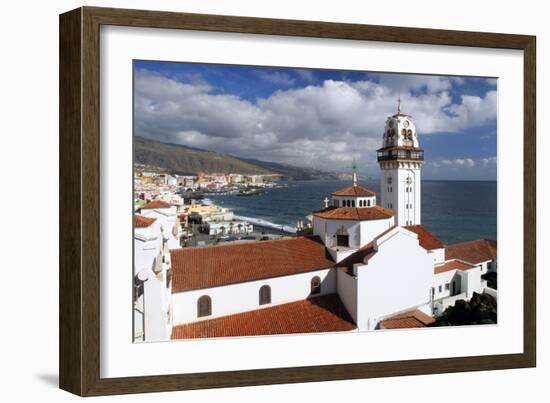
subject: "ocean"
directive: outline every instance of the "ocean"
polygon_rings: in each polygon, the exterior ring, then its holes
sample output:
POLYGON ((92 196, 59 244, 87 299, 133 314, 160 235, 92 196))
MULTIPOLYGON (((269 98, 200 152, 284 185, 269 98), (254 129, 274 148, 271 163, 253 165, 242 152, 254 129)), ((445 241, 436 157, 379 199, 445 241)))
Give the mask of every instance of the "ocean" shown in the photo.
MULTIPOLYGON (((446 244, 482 238, 497 240, 497 183, 492 181, 422 181, 422 208, 421 215, 422 225, 439 237, 446 244)), ((335 191, 350 185, 350 181, 341 181, 337 180, 327 181, 298 181, 288 182, 288 188, 267 189, 262 195, 243 197, 233 195, 209 196, 213 202, 232 209, 236 216, 269 226, 295 228, 297 220, 302 220, 313 211, 323 208, 323 199, 335 191)), ((379 181, 360 181, 360 185, 379 193, 379 181)))

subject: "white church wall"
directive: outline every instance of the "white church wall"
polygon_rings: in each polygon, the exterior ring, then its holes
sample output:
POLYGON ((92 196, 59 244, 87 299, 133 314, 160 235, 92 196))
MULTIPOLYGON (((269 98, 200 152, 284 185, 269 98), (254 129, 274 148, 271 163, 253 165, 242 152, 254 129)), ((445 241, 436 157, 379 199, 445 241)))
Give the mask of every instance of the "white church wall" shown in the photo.
POLYGON ((351 207, 361 207, 359 208, 367 207, 371 207, 376 205, 376 196, 368 197, 333 196, 333 205, 336 207, 348 207, 348 200, 351 204, 351 207))
POLYGON ((337 283, 337 291, 340 299, 353 319, 356 324, 357 322, 357 307, 358 289, 358 285, 357 278, 348 274, 341 270, 336 270, 337 283))
POLYGON ((396 213, 396 224, 401 226, 417 224, 421 224, 421 169, 408 166, 408 162, 395 162, 395 164, 406 164, 400 168, 382 169, 380 182, 381 190, 381 207, 390 208, 396 213), (411 176, 412 180, 410 184, 407 184, 407 176, 411 176), (391 178, 391 184, 388 183, 388 178, 391 178), (411 188, 411 191, 407 191, 407 187, 411 188))
POLYGON ((134 266, 135 274, 145 269, 152 269, 156 258, 160 252, 162 244, 162 238, 160 232, 160 227, 157 220, 147 228, 135 228, 134 241, 134 266))
POLYGON ((144 283, 143 301, 144 317, 144 333, 145 341, 161 341, 170 339, 170 329, 167 309, 164 309, 165 305, 166 289, 162 281, 150 272, 148 278, 144 283))
POLYGON ((431 258, 423 248, 419 246, 417 238, 407 231, 398 231, 379 246, 378 252, 369 260, 368 264, 357 268, 359 294, 358 299, 358 324, 359 330, 370 330, 375 328, 380 318, 398 312, 426 305, 430 302, 431 290, 433 279, 433 263, 431 258))
POLYGON ((328 248, 336 246, 336 233, 343 227, 349 235, 349 246, 352 250, 361 247, 359 222, 350 220, 342 220, 326 219, 314 216, 313 217, 313 234, 320 237, 328 248))
POLYGON ((393 188, 397 190, 394 210, 397 212, 398 218, 397 225, 409 225, 420 224, 420 212, 421 174, 420 169, 404 168, 400 168, 397 173, 397 182, 393 188), (411 183, 407 185, 407 178, 409 175, 412 179, 411 183), (411 189, 407 192, 407 187, 411 189))
POLYGON ((155 260, 158 255, 160 250, 160 246, 155 241, 151 241, 145 242, 138 239, 134 239, 134 268, 135 274, 143 270, 148 269, 152 270, 155 260))
POLYGON ((362 221, 360 224, 361 243, 361 247, 366 245, 383 232, 387 230, 394 225, 395 222, 394 217, 389 217, 391 218, 376 220, 362 221))
POLYGON ((313 216, 313 233, 322 239, 327 247, 336 247, 336 233, 343 227, 350 236, 349 240, 351 249, 357 249, 366 245, 374 239, 378 235, 394 225, 394 217, 384 219, 363 221, 337 220, 325 219, 313 216), (325 225, 326 227, 326 241, 325 238, 325 225))
POLYGON ((385 170, 381 170, 380 185, 380 206, 386 208, 395 209, 392 205, 394 197, 393 193, 393 186, 397 179, 395 170, 385 170))
POLYGON ((177 222, 177 218, 176 207, 170 207, 172 208, 160 209, 148 209, 142 210, 141 215, 151 218, 155 218, 159 226, 162 230, 162 234, 167 240, 167 244, 169 249, 175 249, 181 246, 178 239, 174 236, 173 231, 175 226, 177 222))
POLYGON ((434 264, 438 264, 446 262, 445 261, 445 248, 439 248, 437 249, 430 250, 429 249, 428 254, 432 257, 434 264))
POLYGON ((229 285, 182 292, 172 294, 172 301, 173 321, 174 325, 192 322, 203 319, 207 319, 264 308, 279 304, 306 299, 310 295, 311 285, 311 279, 318 275, 321 280, 321 295, 336 293, 336 275, 334 269, 325 269, 310 272, 240 283, 229 285), (212 303, 212 316, 197 318, 197 299, 203 295, 210 296, 212 303), (271 304, 259 305, 259 288, 268 284, 271 288, 271 304))

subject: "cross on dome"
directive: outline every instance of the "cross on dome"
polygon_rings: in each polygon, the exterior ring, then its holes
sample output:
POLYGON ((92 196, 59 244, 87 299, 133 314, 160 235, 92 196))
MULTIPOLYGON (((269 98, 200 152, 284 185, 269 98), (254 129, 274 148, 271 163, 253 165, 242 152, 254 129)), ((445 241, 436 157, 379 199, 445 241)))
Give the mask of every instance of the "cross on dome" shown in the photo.
POLYGON ((400 114, 401 113, 400 106, 401 102, 400 95, 399 93, 398 98, 397 103, 398 101, 397 108, 397 114, 400 114))
POLYGON ((355 158, 353 159, 352 168, 353 172, 352 177, 352 186, 356 187, 357 185, 357 177, 356 166, 356 162, 355 158))

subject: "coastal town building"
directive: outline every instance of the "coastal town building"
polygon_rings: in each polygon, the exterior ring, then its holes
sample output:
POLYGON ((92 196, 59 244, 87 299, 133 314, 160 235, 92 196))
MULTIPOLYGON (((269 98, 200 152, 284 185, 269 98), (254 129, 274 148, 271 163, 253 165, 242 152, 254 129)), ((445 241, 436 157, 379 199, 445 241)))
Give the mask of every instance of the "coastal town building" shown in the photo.
POLYGON ((252 233, 254 228, 252 224, 246 221, 240 221, 236 222, 230 221, 223 221, 221 222, 216 222, 208 223, 208 231, 209 235, 213 236, 218 235, 246 235, 252 233))
MULTIPOLYGON (((487 292, 496 297, 496 290, 490 289, 481 276, 489 271, 496 271, 496 241, 481 240, 447 246, 421 224, 420 197, 420 173, 424 157, 412 118, 398 109, 397 114, 388 118, 378 159, 381 171, 381 196, 360 185, 354 168, 350 186, 333 192, 331 199, 325 198, 323 208, 311 214, 312 236, 198 247, 169 248, 168 269, 170 279, 163 289, 167 296, 171 338, 215 337, 341 331, 353 331, 423 327, 432 324, 437 316, 458 300, 468 300, 476 293, 487 292)), ((145 218, 159 220, 160 225, 166 222, 163 205, 144 205, 140 210, 145 218)), ((220 211, 198 205, 189 207, 189 212, 213 216, 220 211)))

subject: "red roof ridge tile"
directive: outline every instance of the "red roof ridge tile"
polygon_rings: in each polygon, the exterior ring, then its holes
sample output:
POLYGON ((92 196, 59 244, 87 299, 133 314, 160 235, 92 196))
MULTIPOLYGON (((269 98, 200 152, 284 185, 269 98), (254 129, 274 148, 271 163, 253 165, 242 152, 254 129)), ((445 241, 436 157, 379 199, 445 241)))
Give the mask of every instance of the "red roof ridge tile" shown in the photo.
POLYGON ((418 224, 405 226, 403 227, 408 230, 417 234, 418 236, 419 242, 422 247, 427 250, 439 249, 444 247, 443 242, 439 238, 429 231, 422 225, 418 224))

